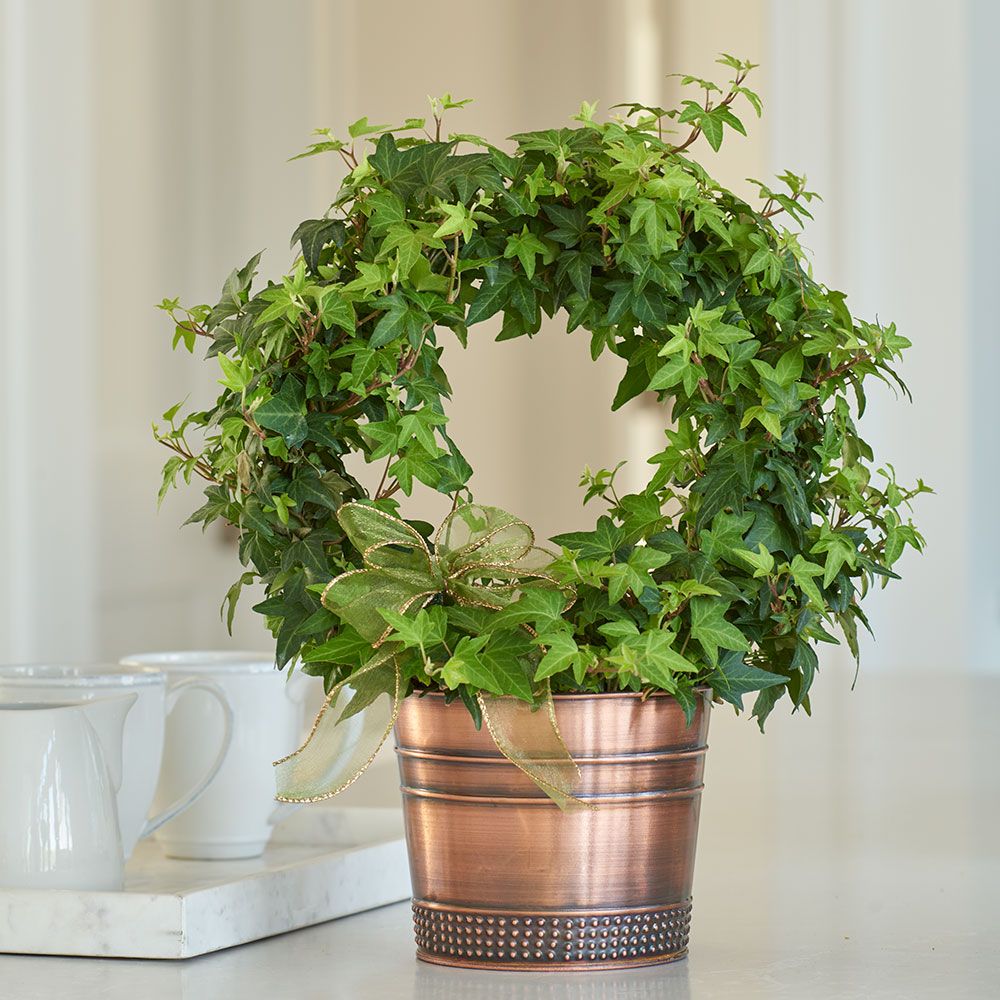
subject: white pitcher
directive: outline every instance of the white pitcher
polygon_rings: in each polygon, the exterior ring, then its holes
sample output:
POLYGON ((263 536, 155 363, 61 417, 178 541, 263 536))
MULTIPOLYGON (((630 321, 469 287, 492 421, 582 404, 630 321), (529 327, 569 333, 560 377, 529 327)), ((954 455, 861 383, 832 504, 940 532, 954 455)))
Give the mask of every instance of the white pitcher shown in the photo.
POLYGON ((126 719, 123 741, 123 778, 117 801, 126 862, 138 842, 195 802, 214 779, 227 755, 231 738, 232 711, 223 691, 209 679, 193 677, 171 679, 161 669, 116 667, 111 665, 32 664, 28 665, 0 665, 0 703, 11 701, 68 703, 134 692, 138 700, 126 719), (163 757, 166 717, 187 700, 216 713, 221 709, 222 725, 213 725, 210 746, 201 767, 190 770, 188 783, 178 786, 169 801, 160 801, 157 815, 148 818, 160 776, 163 757))
POLYGON ((117 806, 117 792, 121 784, 124 719, 137 699, 135 693, 80 702, 0 702, 0 888, 103 890, 120 890, 123 884, 124 858, 117 806))

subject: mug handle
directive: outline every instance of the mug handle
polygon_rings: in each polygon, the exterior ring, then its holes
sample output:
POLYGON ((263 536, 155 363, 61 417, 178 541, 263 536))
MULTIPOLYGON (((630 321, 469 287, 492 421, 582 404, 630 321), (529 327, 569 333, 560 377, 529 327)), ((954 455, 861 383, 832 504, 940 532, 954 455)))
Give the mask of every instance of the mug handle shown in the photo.
POLYGON ((225 760, 232 742, 233 730, 233 711, 231 705, 222 689, 216 683, 195 677, 183 679, 172 686, 168 692, 166 709, 168 716, 184 694, 197 689, 202 690, 209 694, 217 701, 223 712, 224 724, 222 739, 218 753, 203 778, 187 793, 179 798, 157 815, 148 819, 140 834, 140 839, 145 838, 193 804, 208 787, 217 775, 225 760))
POLYGON ((278 802, 266 821, 272 827, 277 825, 289 818, 301 808, 305 803, 301 802, 278 802))

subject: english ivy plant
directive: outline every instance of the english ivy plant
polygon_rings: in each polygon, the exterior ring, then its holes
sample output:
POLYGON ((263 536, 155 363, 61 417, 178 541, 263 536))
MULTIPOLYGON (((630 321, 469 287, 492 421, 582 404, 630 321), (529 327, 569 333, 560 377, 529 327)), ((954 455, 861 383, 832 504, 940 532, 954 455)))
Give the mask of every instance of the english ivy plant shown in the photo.
POLYGON ((300 223, 291 240, 298 254, 288 274, 254 290, 259 254, 229 276, 216 306, 161 303, 175 323, 174 346, 204 342, 223 389, 213 408, 183 415, 173 406, 155 436, 175 453, 165 465, 162 494, 181 476, 207 479, 204 504, 189 520, 206 524, 221 518, 238 528, 244 572, 223 602, 230 621, 242 586, 262 580, 267 597, 258 607, 276 638, 278 666, 297 661, 332 686, 371 662, 375 648, 389 642, 406 690, 442 689, 477 711, 478 691, 536 700, 551 691, 667 690, 691 713, 701 684, 737 707, 753 691, 760 724, 783 695, 808 712, 819 644, 845 640, 857 657, 857 628, 868 624, 859 603, 874 582, 887 583, 904 548, 923 544, 905 509, 925 486, 901 487, 890 464, 875 470, 872 451, 856 431, 869 378, 907 390, 891 366, 909 342, 892 326, 853 318, 843 294, 816 281, 791 226, 811 217, 805 178, 786 172, 775 189, 757 181, 761 203, 752 205, 718 183, 692 154, 700 140, 717 152, 727 131, 745 132, 736 109, 761 105, 744 81, 753 64, 724 56, 733 78, 726 87, 685 76, 698 96, 669 109, 629 104, 605 121, 586 103, 569 127, 517 134, 506 150, 474 135, 443 133, 442 115, 466 101, 433 100, 430 119, 408 119, 400 128, 356 120, 343 140, 322 129, 304 156, 327 154, 342 159, 347 176, 326 215, 300 223), (476 325, 501 314, 500 341, 534 335, 556 313, 587 335, 593 359, 608 350, 625 368, 612 409, 648 392, 669 404, 669 422, 645 489, 620 496, 612 469, 584 474, 585 499, 606 504, 593 530, 562 534, 545 572, 520 580, 496 607, 462 600, 442 585, 414 593, 378 577, 344 511, 371 505, 404 525, 379 552, 396 552, 404 578, 406 554, 435 548, 431 525, 406 518, 400 503, 420 482, 469 512, 471 467, 449 434, 444 343, 466 344, 476 325), (378 487, 369 495, 344 464, 352 451, 378 466, 378 487), (356 628, 358 601, 380 613, 378 629, 356 628), (353 569, 377 591, 329 585, 353 569))

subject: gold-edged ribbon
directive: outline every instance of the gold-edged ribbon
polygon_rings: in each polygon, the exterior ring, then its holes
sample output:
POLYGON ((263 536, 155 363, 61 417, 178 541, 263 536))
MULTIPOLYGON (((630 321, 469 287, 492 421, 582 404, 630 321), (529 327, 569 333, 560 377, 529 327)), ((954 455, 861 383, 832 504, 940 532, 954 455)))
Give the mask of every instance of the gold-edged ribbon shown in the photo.
POLYGON ((393 729, 401 705, 400 673, 392 650, 382 650, 347 679, 332 687, 304 743, 295 751, 274 763, 278 802, 315 802, 327 799, 346 789, 368 769, 393 729))
POLYGON ((579 767, 570 755, 559 730, 551 691, 547 683, 542 705, 533 706, 517 698, 479 693, 477 698, 484 724, 503 756, 523 772, 562 810, 591 806, 572 793, 581 776, 579 767))
MULTIPOLYGON (((371 764, 391 732, 399 713, 403 693, 395 643, 386 641, 392 630, 379 612, 390 609, 403 615, 443 594, 461 605, 500 610, 517 600, 527 579, 560 586, 545 570, 552 556, 535 546, 534 533, 525 522, 498 508, 469 504, 454 510, 442 523, 431 550, 422 536, 407 522, 367 504, 349 502, 336 515, 351 544, 362 554, 363 568, 351 570, 331 580, 322 593, 321 602, 372 644, 374 654, 363 666, 331 689, 302 747, 275 763, 278 801, 313 802, 332 797, 357 780, 371 764)), ((580 773, 559 733, 552 697, 547 686, 541 706, 533 706, 516 698, 480 693, 478 699, 484 722, 501 753, 539 786, 562 810, 585 804, 572 794, 580 773)))

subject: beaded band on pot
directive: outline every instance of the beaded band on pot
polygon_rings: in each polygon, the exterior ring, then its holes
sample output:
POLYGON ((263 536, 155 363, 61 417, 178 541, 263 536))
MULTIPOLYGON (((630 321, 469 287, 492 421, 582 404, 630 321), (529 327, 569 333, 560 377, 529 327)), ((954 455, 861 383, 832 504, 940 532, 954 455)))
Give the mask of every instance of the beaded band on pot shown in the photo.
POLYGON ((616 967, 651 963, 683 957, 687 950, 691 911, 690 900, 676 907, 633 910, 606 911, 599 914, 552 913, 540 914, 459 910, 416 901, 412 904, 416 939, 421 958, 434 963, 501 968, 547 967, 563 968, 597 963, 616 967))

